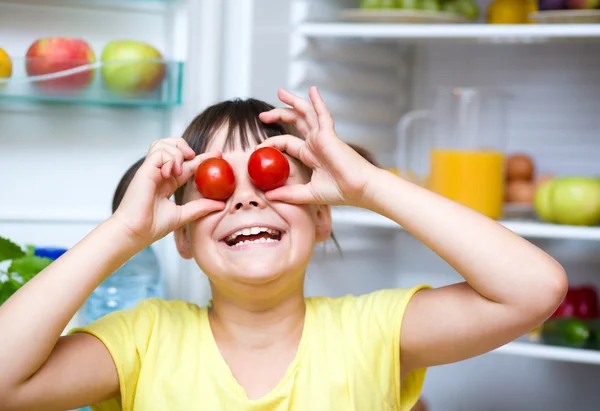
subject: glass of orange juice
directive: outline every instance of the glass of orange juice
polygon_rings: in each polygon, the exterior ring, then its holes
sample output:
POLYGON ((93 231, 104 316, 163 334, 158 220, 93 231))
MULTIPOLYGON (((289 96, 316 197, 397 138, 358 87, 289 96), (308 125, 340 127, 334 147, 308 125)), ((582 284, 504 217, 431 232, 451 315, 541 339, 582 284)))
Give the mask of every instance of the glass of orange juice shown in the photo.
POLYGON ((473 88, 442 88, 435 91, 432 110, 418 110, 407 113, 401 120, 399 124, 397 152, 398 166, 403 176, 439 194, 473 209, 493 219, 498 219, 502 214, 504 198, 504 149, 506 141, 506 132, 508 95, 496 90, 473 88), (408 135, 413 122, 426 118, 433 125, 431 135, 408 135))

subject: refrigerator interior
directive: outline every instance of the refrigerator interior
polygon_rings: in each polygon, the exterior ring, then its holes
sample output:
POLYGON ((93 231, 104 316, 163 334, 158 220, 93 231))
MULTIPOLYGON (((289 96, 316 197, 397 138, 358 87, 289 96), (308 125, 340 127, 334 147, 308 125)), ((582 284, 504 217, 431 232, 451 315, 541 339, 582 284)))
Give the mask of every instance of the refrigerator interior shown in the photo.
MULTIPOLYGON (((430 108, 430 97, 437 87, 493 87, 511 94, 505 149, 507 153, 525 152, 532 156, 536 164, 536 174, 599 176, 598 164, 600 119, 596 113, 600 92, 600 43, 591 39, 546 38, 539 35, 494 36, 484 28, 480 34, 436 36, 434 25, 425 34, 408 29, 400 34, 387 34, 375 24, 365 28, 339 22, 339 10, 356 6, 357 1, 292 1, 289 70, 289 87, 305 96, 310 84, 318 86, 336 121, 336 130, 341 138, 368 148, 385 167, 396 167, 397 125, 403 114, 411 110, 430 108)), ((448 411, 477 410, 596 410, 598 397, 594 382, 600 378, 600 368, 558 355, 558 360, 536 357, 536 352, 522 354, 493 352, 461 363, 429 369, 423 393, 432 410, 448 411)), ((439 286, 461 281, 460 277, 443 261, 412 236, 366 214, 356 213, 352 218, 337 223, 338 237, 347 248, 342 258, 330 255, 315 257, 315 270, 307 276, 308 293, 337 295, 367 291, 382 287, 411 286, 422 283, 439 286)), ((600 242, 562 238, 560 233, 550 240, 539 234, 530 240, 558 259, 567 270, 570 284, 590 283, 600 286, 600 242)), ((427 147, 424 143, 421 156, 410 159, 418 170, 426 169, 427 147)), ((425 134, 428 129, 416 127, 414 132, 425 134)), ((483 15, 489 1, 480 2, 483 15)))
MULTIPOLYGON (((407 110, 427 107, 428 96, 436 86, 495 86, 512 93, 506 152, 527 151, 533 156, 541 173, 597 175, 600 146, 597 142, 600 44, 592 41, 548 41, 518 37, 499 41, 489 38, 445 41, 422 39, 311 36, 301 33, 304 24, 335 19, 338 8, 355 5, 353 1, 214 0, 166 2, 71 0, 1 0, 0 5, 0 45, 12 55, 23 55, 31 42, 40 37, 56 35, 85 37, 99 54, 105 43, 117 37, 148 41, 173 59, 185 60, 183 106, 167 110, 105 107, 101 106, 80 107, 0 101, 0 158, 7 176, 1 185, 0 233, 18 242, 70 247, 109 215, 113 190, 124 171, 143 154, 152 140, 179 133, 201 108, 222 97, 255 96, 276 104, 274 88, 284 85, 305 95, 309 85, 317 84, 334 116, 339 137, 370 149, 385 166, 394 167, 397 123, 407 110)), ((462 363, 430 369, 423 393, 433 411, 536 410, 596 409, 595 383, 600 377, 598 365, 491 353, 462 363)), ((461 280, 446 264, 407 233, 385 226, 334 221, 334 231, 341 244, 341 255, 330 242, 318 246, 307 275, 306 287, 308 295, 339 295, 426 283, 436 287, 461 280)), ((600 263, 599 242, 552 239, 532 239, 563 263, 572 283, 591 282, 600 286, 597 274, 600 263)), ((169 283, 169 295, 202 303, 209 298, 207 283, 192 263, 180 261, 170 236, 157 245, 169 283)))

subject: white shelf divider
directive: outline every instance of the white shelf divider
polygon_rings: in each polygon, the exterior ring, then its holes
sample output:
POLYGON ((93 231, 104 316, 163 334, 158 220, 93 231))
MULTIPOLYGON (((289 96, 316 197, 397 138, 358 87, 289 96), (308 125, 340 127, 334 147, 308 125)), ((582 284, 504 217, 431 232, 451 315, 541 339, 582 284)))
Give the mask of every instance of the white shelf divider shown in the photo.
POLYGON ((424 40, 465 40, 530 42, 545 41, 555 39, 596 39, 600 37, 600 24, 547 24, 513 25, 467 24, 384 24, 362 23, 334 23, 304 23, 298 26, 297 33, 306 37, 315 38, 347 38, 370 39, 401 39, 424 40))
MULTIPOLYGON (((588 240, 595 241, 600 241, 600 226, 589 227, 549 224, 536 221, 518 220, 499 221, 500 223, 517 234, 525 238, 560 239, 588 240)), ((341 226, 352 226, 361 227, 402 230, 403 228, 391 220, 381 215, 370 211, 348 207, 334 207, 332 211, 333 224, 341 226)))
POLYGON ((543 359, 578 363, 600 365, 600 351, 585 349, 570 348, 545 345, 518 341, 514 341, 507 344, 491 352, 494 353, 518 356, 543 359))

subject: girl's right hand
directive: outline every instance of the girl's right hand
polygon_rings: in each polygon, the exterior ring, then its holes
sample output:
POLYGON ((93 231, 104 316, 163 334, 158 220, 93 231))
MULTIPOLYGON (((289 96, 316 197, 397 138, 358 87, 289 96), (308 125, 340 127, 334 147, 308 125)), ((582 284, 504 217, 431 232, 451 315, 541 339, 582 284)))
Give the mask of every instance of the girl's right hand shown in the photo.
POLYGON ((156 141, 151 145, 145 160, 136 173, 129 186, 118 208, 111 218, 120 223, 127 231, 129 236, 141 247, 149 245, 173 231, 190 222, 213 212, 222 210, 226 207, 224 202, 201 198, 193 200, 183 205, 178 205, 170 199, 176 190, 194 176, 196 169, 201 162, 211 157, 221 157, 220 152, 209 152, 197 156, 184 139, 180 138, 171 138, 156 141))

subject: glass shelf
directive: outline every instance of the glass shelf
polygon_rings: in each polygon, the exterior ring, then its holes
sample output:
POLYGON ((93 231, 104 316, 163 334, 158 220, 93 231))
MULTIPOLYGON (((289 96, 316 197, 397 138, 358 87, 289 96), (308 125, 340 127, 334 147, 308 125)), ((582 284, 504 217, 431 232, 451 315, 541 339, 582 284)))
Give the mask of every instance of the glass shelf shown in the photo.
POLYGON ((181 103, 183 76, 183 62, 155 59, 103 62, 84 64, 78 61, 37 58, 13 58, 13 72, 11 78, 0 79, 0 103, 8 101, 21 101, 83 105, 149 107, 163 108, 175 106, 181 103))

